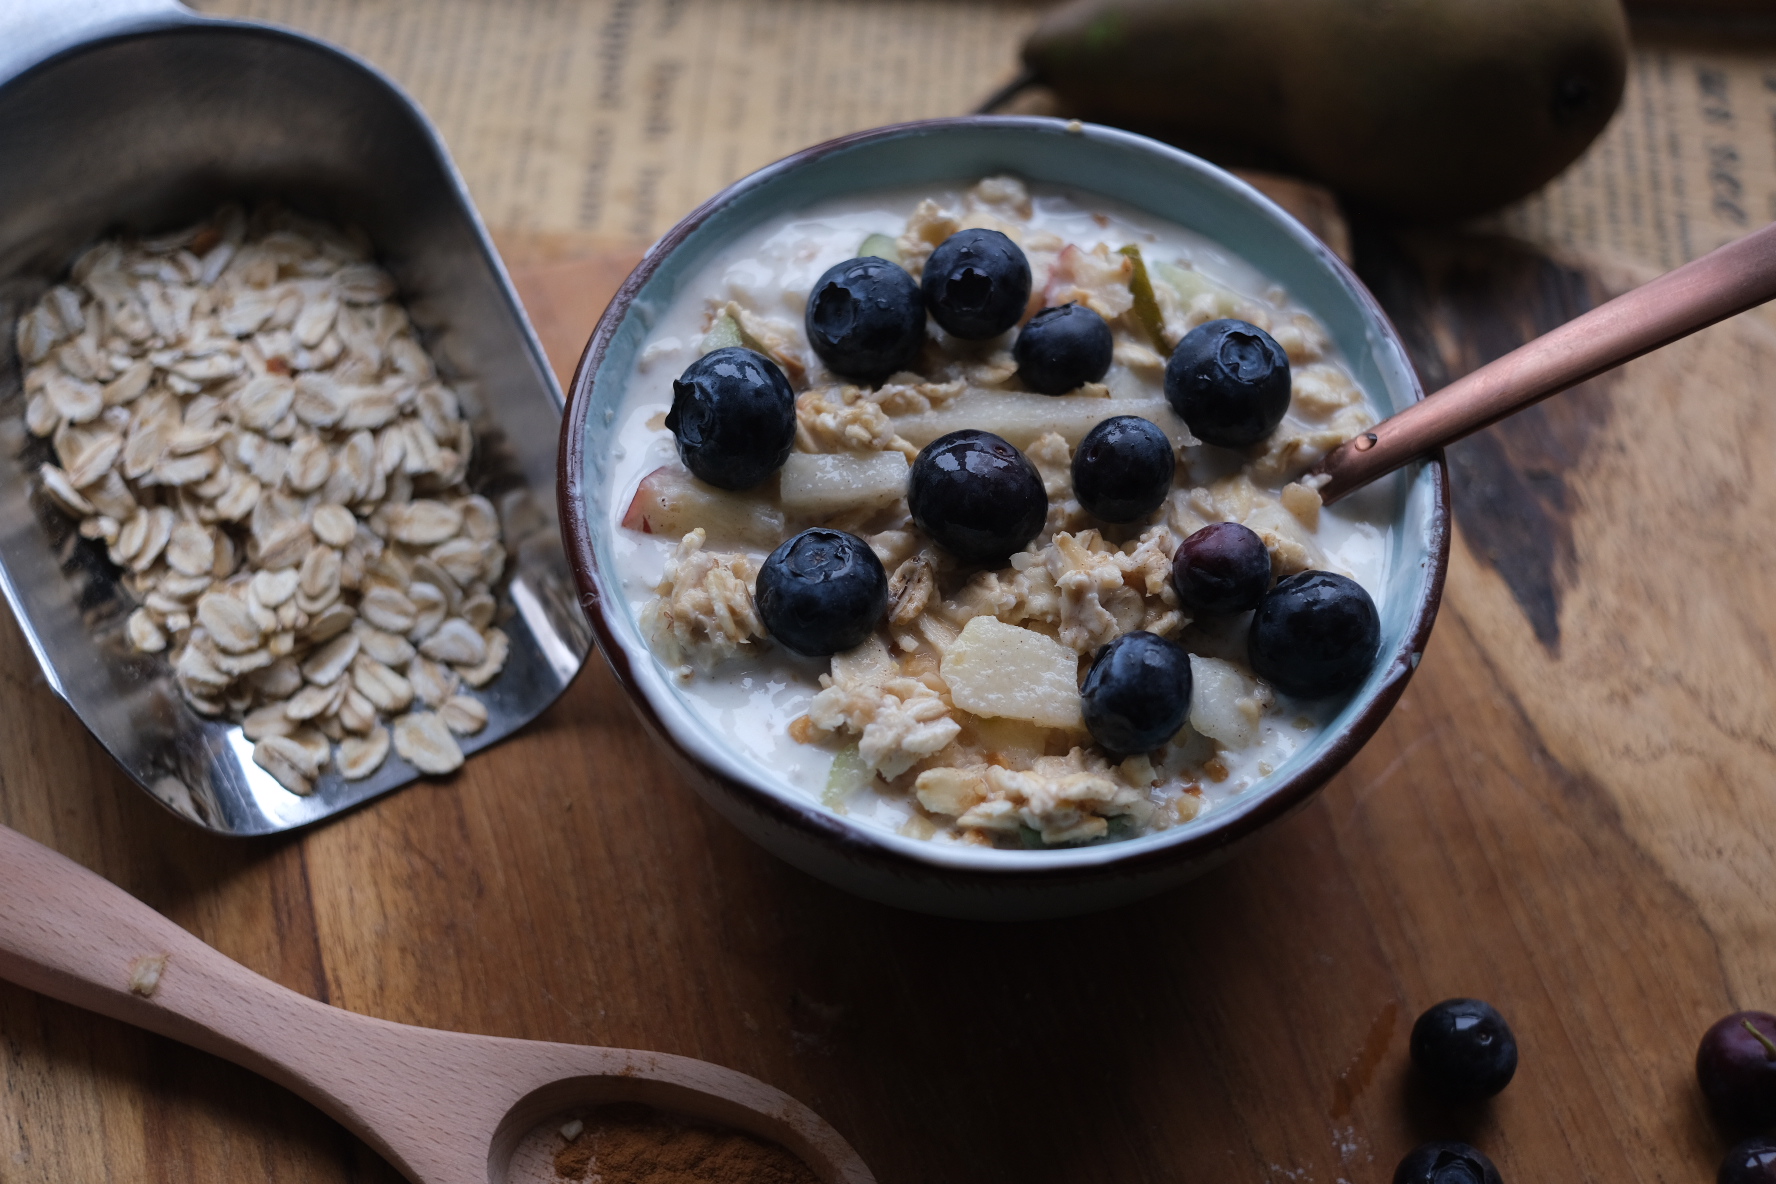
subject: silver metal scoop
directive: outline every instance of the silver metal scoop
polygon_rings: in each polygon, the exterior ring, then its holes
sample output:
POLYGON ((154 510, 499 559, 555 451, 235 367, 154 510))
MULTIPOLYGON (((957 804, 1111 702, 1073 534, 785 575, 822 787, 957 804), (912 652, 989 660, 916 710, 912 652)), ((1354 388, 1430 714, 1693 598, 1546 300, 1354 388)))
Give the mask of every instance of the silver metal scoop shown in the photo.
POLYGON ((531 720, 565 690, 591 645, 561 546, 555 511, 555 452, 563 397, 459 176, 428 119, 387 77, 343 51, 302 35, 249 22, 201 17, 168 0, 3 0, 0 17, 0 585, 50 684, 129 774, 167 807, 208 829, 246 836, 300 827, 404 785, 417 774, 394 753, 373 777, 351 783, 330 772, 307 798, 289 793, 254 763, 240 728, 195 714, 180 697, 164 660, 131 654, 122 630, 131 605, 103 551, 39 493, 33 476, 49 447, 27 433, 15 321, 94 239, 119 231, 154 233, 190 224, 226 202, 275 198, 302 212, 367 230, 440 371, 458 392, 478 431, 471 483, 502 509, 511 576, 501 595, 501 625, 513 643, 506 668, 481 694, 491 714, 486 729, 462 743, 466 753, 489 746, 531 720))

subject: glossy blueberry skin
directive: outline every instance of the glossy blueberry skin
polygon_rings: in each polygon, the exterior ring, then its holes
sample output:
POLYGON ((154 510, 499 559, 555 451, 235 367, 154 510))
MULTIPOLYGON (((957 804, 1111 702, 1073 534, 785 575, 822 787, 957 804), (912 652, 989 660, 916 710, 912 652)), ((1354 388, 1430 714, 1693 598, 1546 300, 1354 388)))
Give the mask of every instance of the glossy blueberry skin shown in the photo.
POLYGON ((1248 637, 1248 657, 1253 670, 1283 693, 1303 698, 1320 698, 1350 690, 1362 681, 1373 665, 1380 641, 1378 612, 1367 592, 1351 578, 1322 571, 1305 571, 1279 581, 1261 601, 1254 616, 1248 637))
POLYGON ((1697 1081, 1715 1114, 1733 1130, 1750 1131, 1776 1125, 1776 1055, 1745 1025, 1749 1024, 1776 1044, 1776 1016, 1760 1011, 1741 1011, 1728 1015, 1711 1026, 1700 1042, 1696 1060, 1697 1081))
POLYGON ((1717 1184, 1776 1184, 1776 1138, 1761 1135, 1749 1138, 1734 1146, 1722 1160, 1717 1176, 1717 1184))
POLYGON ((1172 583, 1181 605, 1198 615, 1231 615, 1255 609, 1271 586, 1272 564, 1268 550, 1260 537, 1239 523, 1225 522, 1208 525, 1182 541, 1173 557, 1172 583))
POLYGON ((1422 1083, 1449 1101, 1472 1102, 1495 1096, 1510 1083, 1518 1064, 1518 1048, 1513 1034, 1499 1011, 1483 1001, 1465 998, 1443 1000, 1425 1011, 1414 1024, 1409 1043, 1410 1057, 1422 1083))
POLYGON ((1096 741, 1112 753, 1127 755, 1158 749, 1178 732, 1188 712, 1193 687, 1189 655, 1180 645, 1150 632, 1138 631, 1121 635, 1100 649, 1080 691, 1085 724, 1096 741))
POLYGON ((1075 494, 1082 506, 1098 518, 1111 523, 1129 523, 1150 515, 1165 499, 1171 488, 1176 461, 1169 438, 1151 421, 1135 416, 1116 416, 1098 423, 1082 440, 1074 456, 1071 470, 1075 494))
POLYGON ((1286 353, 1268 333, 1252 324, 1231 318, 1204 323, 1188 333, 1179 343, 1167 363, 1164 384, 1167 399, 1195 436, 1212 445, 1242 449, 1268 438, 1289 408, 1291 393, 1290 365, 1286 353))
POLYGON ((814 285, 806 307, 805 330, 815 352, 834 374, 873 385, 916 362, 925 339, 926 314, 919 287, 909 274, 899 266, 874 256, 850 259, 827 270, 814 285))
POLYGON ((744 490, 754 487, 781 467, 793 444, 796 424, 793 392, 785 375, 773 361, 749 349, 736 346, 715 350, 692 363, 673 384, 673 402, 664 424, 674 434, 680 459, 695 477, 725 490, 744 490))
POLYGON ((1454 1141, 1433 1141, 1421 1145, 1402 1159, 1393 1176, 1393 1184, 1502 1184, 1501 1176, 1489 1158, 1470 1145, 1454 1141))
POLYGON ((925 304, 934 320, 950 335, 965 340, 983 340, 998 336, 1018 324, 1028 303, 1033 279, 1028 262, 1020 248, 1001 232, 983 229, 957 231, 936 248, 926 262, 921 283, 925 304))
POLYGON ((1048 501, 1045 487, 1038 471, 1020 451, 996 434, 966 428, 938 438, 921 450, 910 469, 908 492, 909 510, 917 525, 951 553, 969 562, 995 562, 1022 548, 1041 531, 1047 517, 1048 501))
POLYGON ((823 528, 804 530, 778 547, 765 561, 756 580, 754 600, 761 619, 771 636, 791 651, 808 656, 825 656, 849 650, 866 640, 884 615, 888 599, 888 578, 878 557, 866 543, 849 533, 823 528))
POLYGON ((1114 342, 1110 328, 1101 315, 1086 306, 1072 303, 1041 310, 1024 325, 1012 347, 1020 379, 1030 390, 1047 395, 1062 395, 1086 383, 1102 380, 1112 362, 1114 342))

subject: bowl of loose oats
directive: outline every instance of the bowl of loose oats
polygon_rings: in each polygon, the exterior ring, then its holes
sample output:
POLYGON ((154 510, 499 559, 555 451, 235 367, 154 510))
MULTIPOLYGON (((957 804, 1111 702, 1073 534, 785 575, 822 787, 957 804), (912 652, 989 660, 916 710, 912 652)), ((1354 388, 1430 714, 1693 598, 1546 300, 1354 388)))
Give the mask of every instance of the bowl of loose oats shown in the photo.
POLYGON ((166 0, 113 0, 73 7, 29 0, 0 13, 0 137, 10 161, 0 184, 0 419, 7 431, 0 472, 8 528, 0 538, 0 583, 52 686, 131 776, 176 813, 215 831, 251 835, 302 826, 429 774, 441 776, 534 717, 567 686, 590 646, 554 521, 552 449, 562 401, 539 346, 442 143, 416 106, 374 69, 323 42, 253 23, 202 17, 166 0))
POLYGON ((595 330, 576 377, 562 431, 560 509, 568 551, 599 643, 641 715, 710 804, 773 852, 830 882, 875 899, 938 914, 1009 919, 1086 912, 1149 894, 1194 875, 1309 798, 1379 726, 1415 668, 1438 603, 1447 552, 1447 486, 1440 456, 1327 507, 1311 470, 1334 447, 1423 396, 1401 343, 1375 301, 1335 255, 1284 212, 1229 173, 1131 133, 1048 119, 969 117, 880 128, 819 145, 739 181, 668 232, 629 278, 595 330))

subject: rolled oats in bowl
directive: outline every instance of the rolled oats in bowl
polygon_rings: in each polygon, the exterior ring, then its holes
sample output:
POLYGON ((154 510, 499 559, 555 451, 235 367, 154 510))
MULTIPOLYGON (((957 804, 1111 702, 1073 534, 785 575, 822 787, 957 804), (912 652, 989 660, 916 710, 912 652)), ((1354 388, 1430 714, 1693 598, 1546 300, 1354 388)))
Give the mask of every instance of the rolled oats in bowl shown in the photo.
POLYGON ((1324 730, 1377 657, 1376 610, 1388 584, 1390 510, 1362 500, 1324 508, 1308 472, 1325 453, 1380 418, 1320 321, 1254 267, 1206 237, 1095 197, 994 176, 975 184, 880 193, 827 202, 760 226, 722 248, 653 313, 617 410, 609 478, 613 557, 638 628, 695 713, 726 742, 830 810, 910 838, 994 847, 1062 847, 1144 835, 1186 824, 1251 791, 1324 730), (1229 600, 1213 586, 1242 538, 1262 565, 1255 599, 1229 600), (1344 631, 1329 659, 1287 626, 1313 614, 1344 631), (780 379, 794 414, 779 428, 765 406, 780 379), (964 505, 987 485, 996 507, 964 505), (826 610, 843 619, 820 641, 826 610))
POLYGON ((127 643, 136 653, 164 655, 181 694, 196 712, 241 722, 257 763, 292 793, 307 794, 328 769, 350 780, 370 776, 393 749, 422 773, 446 773, 463 763, 455 737, 480 731, 489 715, 476 694, 505 664, 509 640, 496 625, 495 590, 506 564, 499 515, 466 484, 475 434, 361 237, 272 206, 248 213, 231 205, 197 226, 159 237, 107 239, 88 248, 16 325, 29 431, 51 442, 55 459, 38 470, 42 489, 102 545, 138 606, 127 618, 127 643))

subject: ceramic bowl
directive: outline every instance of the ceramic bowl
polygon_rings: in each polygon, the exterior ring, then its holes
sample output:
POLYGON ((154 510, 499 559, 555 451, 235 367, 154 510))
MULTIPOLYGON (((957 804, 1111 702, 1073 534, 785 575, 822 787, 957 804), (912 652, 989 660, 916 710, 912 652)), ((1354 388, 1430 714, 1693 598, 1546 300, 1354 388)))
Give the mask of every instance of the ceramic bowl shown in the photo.
POLYGON ((598 644, 648 729, 660 739, 699 794, 740 829, 783 859, 833 884, 876 900, 941 915, 1011 919, 1077 914, 1125 902, 1181 882, 1226 857, 1236 846, 1301 805, 1376 731, 1416 667, 1438 604, 1447 559, 1448 491, 1441 456, 1413 465, 1367 493, 1392 511, 1380 657, 1369 677, 1324 731, 1267 779, 1188 824, 1137 839, 1062 850, 1010 851, 921 841, 866 827, 831 812, 699 723, 667 669, 651 655, 615 571, 607 464, 625 380, 652 321, 715 252, 749 229, 829 199, 926 183, 959 183, 1000 172, 1110 198, 1218 241, 1282 285, 1325 324, 1366 392, 1389 413, 1423 396, 1396 331, 1366 289, 1332 252, 1274 203, 1223 170, 1169 146, 1118 130, 1040 118, 970 117, 904 124, 845 136, 796 154, 740 180, 696 210, 655 244, 603 313, 578 367, 562 429, 559 489, 565 543, 598 644))

